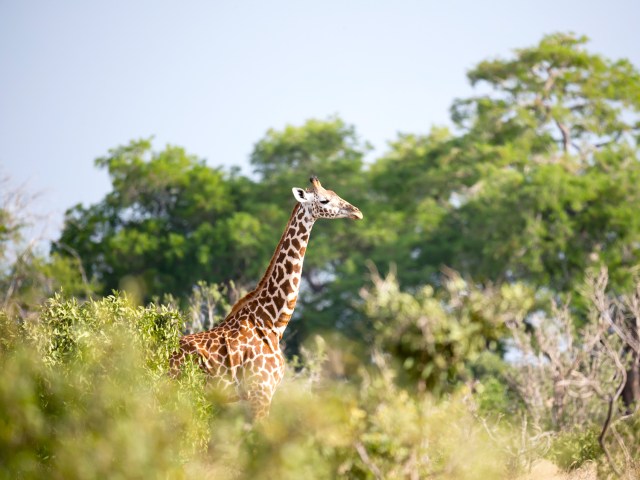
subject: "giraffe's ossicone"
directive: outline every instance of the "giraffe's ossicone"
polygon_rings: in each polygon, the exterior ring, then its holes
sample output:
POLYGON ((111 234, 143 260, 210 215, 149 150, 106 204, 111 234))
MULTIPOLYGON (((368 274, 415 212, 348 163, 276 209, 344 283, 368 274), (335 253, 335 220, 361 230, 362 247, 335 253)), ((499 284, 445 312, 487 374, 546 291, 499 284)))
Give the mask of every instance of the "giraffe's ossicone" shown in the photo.
POLYGON ((312 227, 318 218, 340 218, 363 219, 360 210, 341 198, 334 192, 323 188, 316 176, 310 178, 311 187, 307 189, 293 188, 293 194, 297 202, 274 254, 264 275, 255 289, 237 302, 223 321, 208 331, 184 336, 180 340, 180 348, 170 357, 170 374, 177 377, 180 367, 187 355, 196 355, 201 366, 211 378, 212 383, 231 401, 248 400, 254 419, 267 416, 273 395, 284 374, 285 360, 280 348, 280 341, 296 305, 300 285, 303 262, 312 227))

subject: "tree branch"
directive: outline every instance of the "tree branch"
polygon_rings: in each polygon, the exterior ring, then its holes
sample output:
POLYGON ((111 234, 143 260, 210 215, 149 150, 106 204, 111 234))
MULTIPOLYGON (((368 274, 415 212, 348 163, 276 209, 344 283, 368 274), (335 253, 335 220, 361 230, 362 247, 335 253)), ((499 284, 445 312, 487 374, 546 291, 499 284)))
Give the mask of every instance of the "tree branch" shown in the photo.
POLYGON ((566 154, 569 150, 569 146, 571 145, 571 135, 568 127, 554 118, 554 121, 560 130, 562 135, 563 150, 566 154))

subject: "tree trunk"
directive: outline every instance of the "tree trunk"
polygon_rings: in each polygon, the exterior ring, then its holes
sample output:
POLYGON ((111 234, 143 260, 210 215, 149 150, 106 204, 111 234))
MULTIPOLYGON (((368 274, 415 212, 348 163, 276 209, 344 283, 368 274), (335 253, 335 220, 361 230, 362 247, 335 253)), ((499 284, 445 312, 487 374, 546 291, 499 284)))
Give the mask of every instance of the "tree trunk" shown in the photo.
POLYGON ((627 379, 622 392, 622 398, 626 408, 627 413, 633 412, 634 408, 640 400, 640 355, 634 352, 633 361, 630 367, 627 371, 627 379))

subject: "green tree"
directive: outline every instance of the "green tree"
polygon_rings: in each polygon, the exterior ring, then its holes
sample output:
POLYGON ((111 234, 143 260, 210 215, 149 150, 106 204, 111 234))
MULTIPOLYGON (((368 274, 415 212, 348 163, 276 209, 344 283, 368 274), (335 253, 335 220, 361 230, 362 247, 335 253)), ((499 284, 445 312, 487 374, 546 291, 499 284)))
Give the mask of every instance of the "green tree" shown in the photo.
POLYGON ((640 261, 640 220, 635 213, 640 205, 640 164, 638 154, 640 99, 640 74, 627 60, 609 61, 584 49, 587 38, 558 34, 547 36, 535 47, 516 50, 514 59, 483 61, 468 74, 471 84, 482 83, 489 87, 489 93, 454 102, 451 118, 461 133, 455 136, 437 128, 426 136, 405 135, 391 145, 391 151, 372 166, 373 184, 384 193, 385 201, 395 209, 410 204, 399 265, 407 265, 402 280, 415 285, 432 278, 440 265, 448 265, 480 281, 506 281, 523 280, 558 291, 571 291, 582 282, 584 269, 604 262, 612 269, 614 284, 630 285, 633 269, 640 261))
POLYGON ((255 238, 256 225, 238 213, 235 190, 243 185, 244 180, 235 181, 235 177, 209 167, 201 160, 186 153, 182 148, 169 146, 161 152, 153 152, 150 140, 139 140, 110 151, 108 156, 96 160, 96 165, 107 170, 112 181, 112 190, 100 203, 87 207, 77 205, 66 212, 64 229, 59 240, 53 244, 52 251, 63 255, 73 251, 82 259, 87 275, 101 284, 103 292, 125 287, 131 288, 144 298, 169 292, 179 296, 186 296, 198 280, 223 281, 234 278, 245 282, 252 272, 246 272, 245 258, 251 258, 255 244, 250 241, 238 245, 237 238, 255 238))
MULTIPOLYGON (((350 201, 364 208, 366 179, 363 169, 363 157, 369 147, 358 138, 354 128, 336 117, 325 120, 310 120, 300 126, 288 126, 281 131, 270 130, 256 145, 250 159, 258 178, 255 182, 235 171, 228 174, 209 167, 177 146, 158 152, 153 151, 149 140, 142 140, 111 150, 107 156, 96 160, 96 165, 108 171, 113 189, 100 203, 86 207, 79 204, 66 212, 64 231, 51 250, 61 255, 75 254, 82 259, 88 277, 101 284, 103 294, 120 287, 136 291, 145 299, 166 293, 185 298, 198 281, 217 283, 232 280, 242 288, 251 288, 266 268, 294 204, 291 194, 292 186, 306 187, 310 175, 317 174, 328 187, 343 191, 350 201)), ((306 258, 304 273, 306 282, 300 307, 307 312, 304 331, 322 323, 333 326, 337 319, 335 315, 355 296, 362 281, 362 269, 356 275, 351 258, 358 255, 356 225, 345 222, 321 223, 314 232, 312 248, 306 258), (348 296, 342 291, 331 291, 326 287, 345 269, 350 270, 348 296)))
MULTIPOLYGON (((484 61, 468 73, 472 84, 483 84, 487 93, 453 103, 452 116, 458 134, 435 128, 426 136, 402 135, 371 168, 372 184, 380 197, 384 215, 397 219, 397 258, 399 277, 405 289, 428 283, 442 284, 438 271, 444 264, 481 284, 524 282, 539 290, 556 294, 575 293, 574 307, 581 308, 580 290, 586 270, 608 265, 614 290, 624 291, 632 287, 640 257, 640 159, 638 147, 640 136, 640 73, 626 60, 612 61, 585 51, 586 38, 562 34, 546 35, 538 45, 516 51, 513 59, 484 61)), ((383 243, 371 253, 376 262, 385 257, 383 243)), ((636 355, 635 372, 628 371, 628 378, 639 378, 636 355)))

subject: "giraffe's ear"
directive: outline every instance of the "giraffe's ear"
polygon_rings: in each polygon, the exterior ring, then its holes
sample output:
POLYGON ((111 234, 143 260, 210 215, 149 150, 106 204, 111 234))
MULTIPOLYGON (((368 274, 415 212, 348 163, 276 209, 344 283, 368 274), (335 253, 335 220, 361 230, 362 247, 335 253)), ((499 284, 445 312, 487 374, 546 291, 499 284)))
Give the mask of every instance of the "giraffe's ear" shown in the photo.
POLYGON ((311 200, 310 196, 304 189, 295 187, 292 190, 294 196, 297 201, 301 203, 305 203, 310 201, 311 200))

